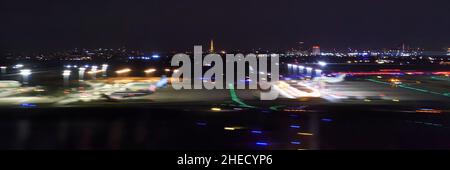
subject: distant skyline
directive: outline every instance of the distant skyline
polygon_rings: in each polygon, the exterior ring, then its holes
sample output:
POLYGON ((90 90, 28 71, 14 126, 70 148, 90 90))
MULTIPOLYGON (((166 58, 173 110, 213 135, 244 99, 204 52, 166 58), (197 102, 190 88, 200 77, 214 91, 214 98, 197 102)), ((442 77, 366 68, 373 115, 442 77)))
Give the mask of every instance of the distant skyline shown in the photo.
POLYGON ((442 50, 450 47, 450 2, 446 0, 373 0, 316 0, 312 1, 292 0, 263 1, 259 0, 229 0, 225 1, 197 0, 190 1, 162 0, 133 1, 103 0, 88 1, 78 0, 55 1, 51 0, 0 0, 0 17, 2 24, 0 28, 0 51, 41 50, 52 50, 76 48, 114 48, 125 47, 134 49, 157 50, 163 51, 192 49, 194 45, 203 45, 206 49, 213 38, 216 49, 236 49, 249 50, 258 48, 274 50, 296 48, 301 40, 307 49, 317 44, 323 49, 345 49, 349 47, 361 49, 395 48, 404 43, 412 47, 419 47, 432 50, 442 50))

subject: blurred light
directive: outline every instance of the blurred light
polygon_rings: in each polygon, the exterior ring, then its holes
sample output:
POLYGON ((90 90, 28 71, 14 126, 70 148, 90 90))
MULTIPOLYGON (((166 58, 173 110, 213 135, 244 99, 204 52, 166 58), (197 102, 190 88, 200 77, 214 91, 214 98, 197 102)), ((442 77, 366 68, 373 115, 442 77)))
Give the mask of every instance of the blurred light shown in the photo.
POLYGON ((322 67, 326 66, 327 64, 327 63, 323 61, 319 61, 318 64, 319 65, 322 67))
POLYGON ((153 60, 154 59, 156 59, 160 58, 160 56, 155 54, 156 55, 152 55, 153 60))
POLYGON ((131 69, 124 69, 116 71, 117 74, 121 74, 131 72, 131 69))
POLYGON ((200 126, 206 126, 207 124, 208 123, 200 122, 195 123, 200 126))
POLYGON ((292 125, 289 127, 293 128, 297 128, 297 129, 301 127, 302 126, 296 125, 292 125))
POLYGON ((166 69, 163 71, 167 72, 170 72, 170 69, 166 69))
POLYGON ((256 130, 252 130, 251 133, 258 134, 262 134, 262 131, 256 130))
POLYGON ((156 69, 148 69, 143 72, 147 73, 151 73, 156 72, 156 69))
POLYGON ((237 130, 235 128, 231 127, 224 127, 224 130, 232 131, 237 130))
POLYGON ((256 142, 256 145, 263 146, 268 146, 269 144, 265 142, 256 142))
POLYGON ((30 103, 24 103, 20 105, 23 107, 36 107, 37 105, 30 103))
POLYGON ((291 144, 298 145, 302 144, 301 143, 300 141, 292 141, 291 144))
POLYGON ((308 136, 313 136, 313 134, 311 133, 307 133, 302 132, 298 133, 299 135, 308 136))
POLYGON ((221 111, 221 108, 218 108, 214 107, 216 108, 211 108, 211 111, 221 111))
POLYGON ((321 119, 323 122, 332 122, 333 120, 329 118, 325 118, 321 119))
POLYGON ((25 66, 22 64, 18 64, 12 67, 15 69, 22 68, 25 66))
POLYGON ((70 76, 71 72, 70 70, 64 70, 62 75, 65 76, 70 76))
POLYGON ((6 69, 8 67, 4 66, 0 66, 0 69, 6 69))
POLYGON ((24 70, 20 70, 20 74, 24 76, 32 75, 31 74, 31 70, 27 69, 22 69, 24 70))

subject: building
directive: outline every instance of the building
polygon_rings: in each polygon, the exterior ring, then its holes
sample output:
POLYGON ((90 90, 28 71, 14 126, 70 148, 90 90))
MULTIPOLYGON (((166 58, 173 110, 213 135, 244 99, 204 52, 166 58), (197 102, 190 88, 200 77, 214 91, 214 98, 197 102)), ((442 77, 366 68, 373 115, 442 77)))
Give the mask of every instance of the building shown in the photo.
POLYGON ((210 53, 214 53, 214 42, 212 39, 210 42, 210 47, 209 51, 210 53))
POLYGON ((314 56, 320 56, 321 55, 320 46, 313 46, 313 47, 311 55, 314 56))

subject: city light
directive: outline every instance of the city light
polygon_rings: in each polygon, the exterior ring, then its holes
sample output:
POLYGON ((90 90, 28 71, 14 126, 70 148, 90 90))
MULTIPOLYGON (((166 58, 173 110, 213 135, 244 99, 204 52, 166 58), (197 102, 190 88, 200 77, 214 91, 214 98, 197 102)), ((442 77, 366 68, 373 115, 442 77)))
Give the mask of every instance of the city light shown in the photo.
POLYGON ((153 60, 154 59, 156 59, 160 58, 160 56, 155 54, 156 55, 152 55, 153 60))
POLYGON ((318 64, 319 65, 322 67, 324 67, 328 64, 327 63, 323 61, 319 61, 318 64))
POLYGON ((124 69, 116 71, 117 74, 122 74, 131 72, 131 69, 124 69))
POLYGON ((31 70, 27 69, 22 69, 24 70, 20 70, 20 74, 23 76, 27 76, 31 75, 31 70))
POLYGON ((148 69, 143 72, 147 73, 151 73, 156 72, 156 69, 148 69))
POLYGON ((70 76, 71 72, 70 70, 64 70, 62 75, 65 76, 70 76))
POLYGON ((15 69, 23 68, 25 66, 22 64, 18 64, 12 67, 15 69))

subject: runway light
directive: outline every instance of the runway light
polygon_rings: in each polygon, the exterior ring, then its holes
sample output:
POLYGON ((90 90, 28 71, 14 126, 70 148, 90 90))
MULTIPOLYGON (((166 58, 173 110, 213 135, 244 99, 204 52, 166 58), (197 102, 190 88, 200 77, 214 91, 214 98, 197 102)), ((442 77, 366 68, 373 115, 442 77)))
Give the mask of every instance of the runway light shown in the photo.
POLYGON ((299 135, 306 136, 313 136, 313 134, 311 133, 307 133, 302 132, 298 133, 299 135))
POLYGON ((121 74, 131 72, 131 69, 124 69, 116 71, 117 74, 121 74))
POLYGON ((211 111, 221 111, 221 108, 211 108, 211 111))
POLYGON ((301 143, 300 141, 292 141, 291 144, 298 145, 302 144, 301 143))
POLYGON ((298 125, 292 125, 289 127, 294 128, 296 128, 297 129, 301 127, 298 125))
POLYGON ((326 66, 327 64, 327 63, 323 61, 319 61, 318 64, 319 65, 322 67, 326 66))
POLYGON ((31 70, 27 69, 22 69, 24 70, 20 70, 20 74, 24 76, 32 75, 31 74, 31 70))
POLYGON ((232 131, 237 130, 235 128, 231 127, 224 127, 224 130, 232 131))
POLYGON ((252 130, 251 133, 258 134, 262 134, 262 131, 256 130, 252 130))
POLYGON ((156 72, 156 69, 148 69, 143 72, 147 73, 151 73, 156 72))
POLYGON ((263 146, 267 146, 270 145, 266 142, 256 142, 256 145, 263 146))
POLYGON ((207 124, 208 123, 200 122, 195 123, 200 126, 206 126, 207 124))
POLYGON ((23 68, 25 66, 22 64, 18 64, 12 67, 15 69, 23 68))
POLYGON ((333 120, 329 118, 325 118, 321 119, 323 122, 332 122, 333 120))

